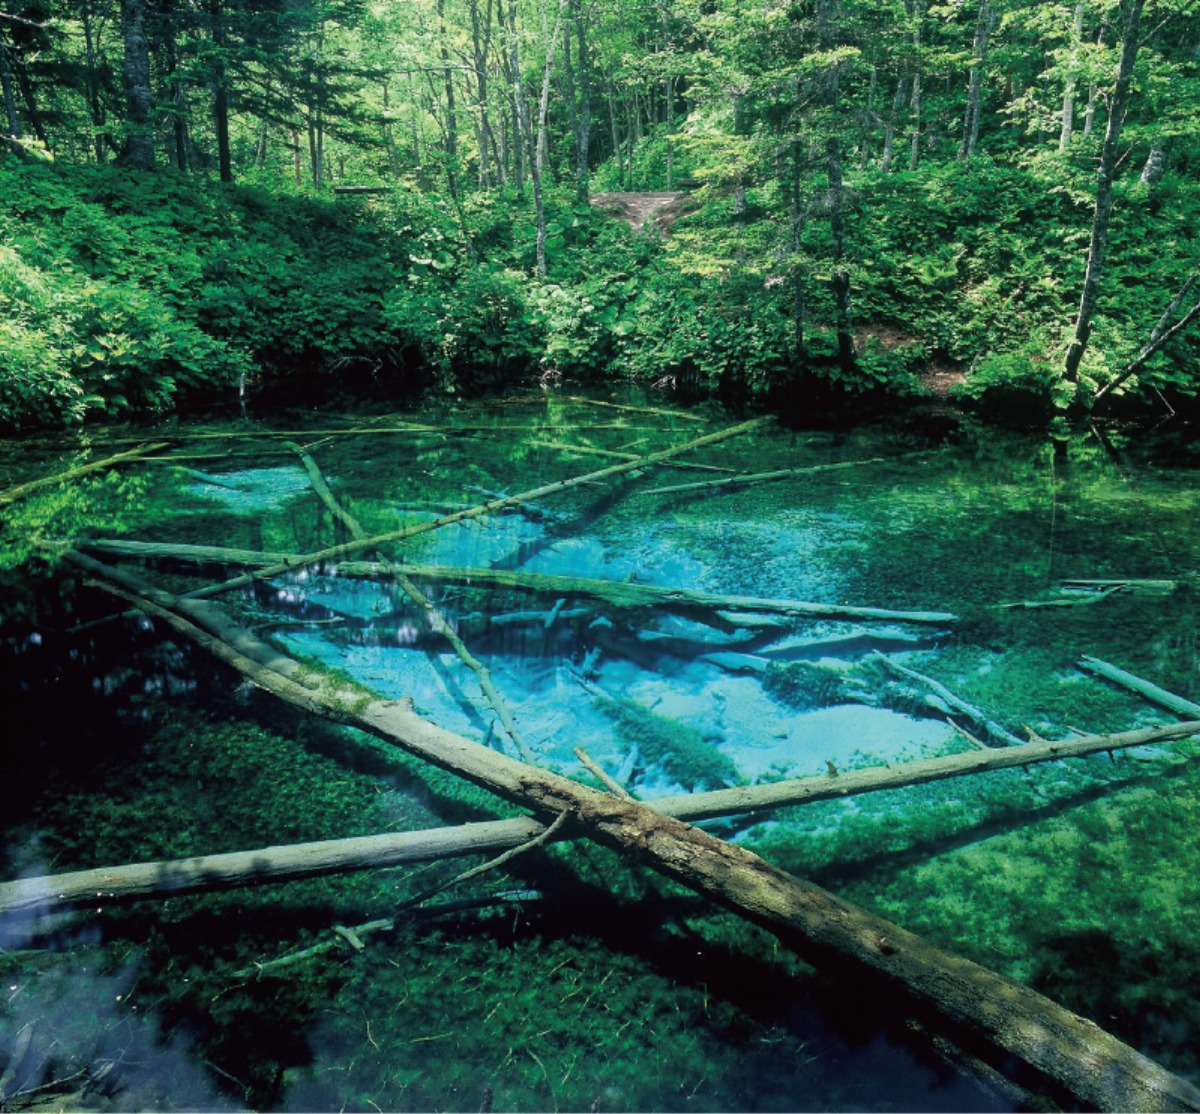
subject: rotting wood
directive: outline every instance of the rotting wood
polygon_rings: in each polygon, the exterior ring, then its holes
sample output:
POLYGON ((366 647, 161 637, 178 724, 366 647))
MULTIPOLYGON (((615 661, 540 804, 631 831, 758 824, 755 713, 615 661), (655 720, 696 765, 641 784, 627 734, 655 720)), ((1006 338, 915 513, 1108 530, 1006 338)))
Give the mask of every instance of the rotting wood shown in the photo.
POLYGON ((608 408, 631 412, 657 415, 704 423, 709 422, 707 417, 669 409, 637 406, 626 404, 620 404, 577 396, 566 396, 566 400, 574 403, 608 408))
POLYGON ((959 697, 944 685, 934 679, 896 662, 878 651, 874 651, 868 656, 873 660, 878 661, 888 669, 909 679, 914 680, 926 687, 949 706, 965 715, 999 741, 1010 747, 1024 745, 1024 741, 993 720, 973 705, 959 697))
POLYGON ((573 753, 583 766, 607 788, 611 793, 620 798, 627 799, 635 799, 634 795, 630 792, 618 781, 610 775, 590 756, 583 746, 577 746, 573 748, 573 753))
MULTIPOLYGON (((631 452, 601 449, 590 446, 582 446, 554 441, 532 440, 527 444, 533 447, 581 455, 620 460, 635 460, 639 458, 637 454, 631 452)), ((687 461, 666 462, 667 467, 723 473, 733 473, 734 469, 726 467, 687 461)))
MULTIPOLYGON (((956 614, 937 611, 910 611, 731 595, 618 581, 482 567, 451 567, 396 563, 397 570, 417 580, 434 580, 470 586, 488 585, 562 596, 580 596, 598 600, 618 608, 659 608, 672 611, 711 611, 764 613, 796 618, 821 618, 892 621, 920 625, 951 626, 959 620, 956 614)), ((283 571, 300 567, 307 559, 299 555, 257 554, 218 547, 118 540, 80 539, 76 547, 85 551, 146 560, 171 558, 200 563, 223 563, 283 571)), ((368 578, 390 575, 388 569, 376 562, 342 561, 335 563, 338 575, 368 578)))
MULTIPOLYGON (((138 897, 171 896, 231 888, 502 851, 534 838, 544 826, 532 817, 464 824, 454 827, 311 842, 189 858, 112 866, 0 883, 0 916, 49 911, 75 905, 97 905, 138 897)), ((1200 720, 1109 735, 1080 736, 1061 741, 1044 740, 1003 748, 985 748, 895 765, 817 775, 778 782, 658 798, 647 803, 657 811, 690 822, 747 814, 764 814, 782 808, 916 786, 947 779, 1174 742, 1200 735, 1200 720)))
POLYGON ((1179 696, 1112 664, 1086 654, 1080 662, 1081 668, 1105 678, 1182 717, 1200 718, 1200 704, 1179 696))
POLYGON ((637 493, 641 495, 661 495, 735 488, 765 482, 875 464, 885 464, 918 454, 910 453, 892 457, 878 457, 755 473, 740 474, 721 479, 647 489, 637 493))
MULTIPOLYGON (((770 932, 809 961, 849 981, 896 993, 906 1007, 974 1056, 1055 1100, 1114 1110, 1200 1110, 1200 1091, 1086 1020, 1033 991, 935 947, 911 933, 764 862, 743 847, 730 844, 639 802, 620 800, 484 748, 418 717, 407 702, 374 699, 357 687, 325 675, 320 691, 299 685, 281 673, 263 667, 195 625, 179 611, 135 594, 107 579, 109 570, 91 568, 111 592, 128 598, 243 673, 253 683, 299 709, 358 728, 537 813, 545 822, 569 812, 574 830, 623 851, 770 932)), ((100 563, 73 553, 67 557, 86 568, 100 563)))
MULTIPOLYGON (((463 664, 474 673, 485 700, 495 713, 524 761, 533 764, 537 758, 526 742, 509 709, 506 701, 496 688, 487 667, 472 654, 456 630, 430 598, 423 592, 381 552, 376 558, 389 572, 397 586, 423 611, 430 629, 448 643, 463 664)), ((353 539, 361 541, 369 536, 357 519, 343 508, 328 485, 319 466, 312 455, 293 443, 288 444, 298 454, 314 491, 338 521, 342 522, 353 539)))
POLYGON ((40 489, 65 483, 81 476, 119 464, 140 459, 168 447, 171 442, 164 441, 148 444, 141 444, 139 448, 107 457, 101 460, 70 468, 65 471, 14 486, 0 492, 0 506, 6 506, 40 489))
POLYGON ((489 501, 469 509, 372 537, 358 539, 301 556, 295 561, 265 567, 189 594, 196 598, 205 598, 248 586, 257 581, 325 561, 336 560, 367 549, 397 542, 455 523, 483 516, 509 506, 544 498, 587 484, 611 478, 748 432, 763 425, 768 419, 754 419, 664 450, 649 454, 637 461, 619 463, 582 475, 555 482, 502 499, 489 501))

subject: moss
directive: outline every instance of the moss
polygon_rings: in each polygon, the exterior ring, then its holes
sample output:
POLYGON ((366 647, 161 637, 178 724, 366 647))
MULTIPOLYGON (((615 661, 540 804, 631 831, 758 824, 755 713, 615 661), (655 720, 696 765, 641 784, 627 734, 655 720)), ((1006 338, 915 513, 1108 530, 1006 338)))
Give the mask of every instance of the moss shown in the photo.
POLYGON ((635 746, 644 761, 662 768, 665 773, 689 791, 720 788, 737 782, 737 770, 733 762, 713 745, 705 741, 695 729, 660 716, 631 700, 613 700, 605 698, 598 705, 613 721, 619 736, 631 746, 635 746))
POLYGON ((764 688, 777 699, 792 708, 803 711, 844 703, 847 695, 846 681, 837 670, 805 662, 771 663, 764 681, 764 688))

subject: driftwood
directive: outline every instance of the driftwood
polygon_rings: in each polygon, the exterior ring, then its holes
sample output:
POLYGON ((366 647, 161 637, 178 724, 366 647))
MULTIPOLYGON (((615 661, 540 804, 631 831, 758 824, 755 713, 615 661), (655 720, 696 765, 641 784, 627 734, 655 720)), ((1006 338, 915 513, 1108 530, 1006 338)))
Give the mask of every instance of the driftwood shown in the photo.
POLYGON ((1085 655, 1080 664, 1081 668, 1105 678, 1142 696, 1150 702, 1166 708, 1179 716, 1196 718, 1200 716, 1200 705, 1168 691, 1129 672, 1095 657, 1085 655))
POLYGON ((886 463, 903 457, 876 457, 861 460, 847 461, 788 469, 737 475, 718 480, 705 481, 648 489, 638 493, 644 495, 660 495, 735 488, 758 483, 872 464, 886 463))
MULTIPOLYGON (((543 448, 579 455, 592 456, 620 460, 638 460, 638 454, 614 450, 608 450, 587 446, 582 446, 553 441, 531 440, 528 444, 532 447, 543 448)), ((725 473, 733 472, 731 468, 686 461, 666 462, 669 467, 725 473)))
MULTIPOLYGON (((95 905, 138 897, 164 897, 364 870, 507 850, 534 838, 544 827, 534 818, 519 818, 428 830, 275 846, 239 852, 107 867, 0 883, 0 916, 47 911, 78 904, 95 905)), ((926 784, 940 780, 1177 741, 1200 734, 1200 719, 1165 727, 1055 741, 1044 740, 1003 748, 989 748, 906 763, 655 799, 647 803, 660 813, 691 822, 742 814, 766 813, 774 809, 926 784)), ((612 792, 629 795, 618 782, 612 792)))
POLYGON ((116 464, 138 459, 168 447, 169 442, 158 442, 151 444, 143 444, 138 448, 83 465, 55 474, 12 487, 0 492, 0 506, 8 505, 39 489, 68 482, 83 475, 110 467, 116 464))
MULTIPOLYGON (((480 567, 450 567, 396 563, 395 568, 407 576, 422 580, 435 580, 466 585, 490 585, 562 596, 580 596, 596 599, 618 608, 656 607, 668 610, 693 611, 758 612, 798 618, 837 618, 890 621, 941 626, 952 625, 959 618, 952 613, 933 611, 907 611, 721 594, 591 578, 480 567)), ((218 547, 115 540, 80 540, 77 547, 86 551, 147 560, 168 558, 203 563, 219 562, 281 572, 312 562, 299 555, 261 554, 218 547)), ((337 562, 337 574, 353 577, 378 577, 390 574, 388 569, 376 562, 337 562)))
MULTIPOLYGON (((428 596, 381 553, 377 558, 390 573, 398 587, 424 612, 429 627, 449 644, 459 658, 475 675, 485 700, 494 711, 524 761, 532 764, 537 760, 516 724, 504 698, 496 688, 487 667, 470 652, 460 635, 428 596)), ((342 522, 353 539, 360 541, 369 537, 359 521, 346 511, 333 494, 314 458, 294 443, 289 446, 299 455, 314 491, 338 521, 342 522)))
POLYGON ((935 947, 903 929, 772 866, 741 847, 724 842, 640 802, 620 800, 498 754, 420 718, 407 702, 372 699, 357 687, 323 675, 320 689, 308 688, 256 662, 195 625, 178 609, 116 585, 114 573, 81 556, 68 555, 120 594, 241 671, 253 683, 298 708, 362 730, 533 811, 544 822, 568 812, 573 830, 623 851, 769 931, 808 960, 847 981, 896 993, 916 1016, 949 1033, 964 1051, 1051 1098, 1105 1109, 1200 1110, 1200 1091, 1089 1022, 1032 991, 935 947))
POLYGON ((204 598, 249 586, 257 580, 270 578, 288 571, 342 558, 372 548, 396 542, 458 522, 480 517, 501 510, 505 507, 538 500, 581 486, 605 480, 739 435, 761 426, 767 419, 756 419, 650 454, 636 461, 619 463, 593 472, 548 484, 513 496, 491 501, 425 522, 368 538, 361 538, 298 557, 295 561, 267 566, 258 570, 191 593, 194 598, 204 598))
POLYGON ((1021 746, 1023 741, 986 715, 979 709, 959 697, 944 685, 934 679, 902 665, 876 651, 870 655, 871 659, 878 661, 888 669, 900 675, 918 682, 927 688, 951 708, 966 716, 1007 747, 1021 746))
POLYGON ((676 410, 620 404, 577 396, 566 396, 567 400, 575 403, 620 410, 630 412, 651 414, 704 423, 708 421, 706 417, 676 410))

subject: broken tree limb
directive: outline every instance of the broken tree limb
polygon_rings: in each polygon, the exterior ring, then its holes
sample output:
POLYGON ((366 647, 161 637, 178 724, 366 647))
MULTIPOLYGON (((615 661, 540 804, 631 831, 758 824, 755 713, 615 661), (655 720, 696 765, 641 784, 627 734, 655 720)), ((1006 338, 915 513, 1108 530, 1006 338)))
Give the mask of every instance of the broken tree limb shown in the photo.
MULTIPOLYGON (((693 590, 572 576, 480 567, 449 567, 396 563, 395 568, 411 578, 468 585, 490 585, 562 596, 581 596, 599 600, 617 608, 655 607, 670 610, 694 610, 765 613, 798 618, 840 618, 948 626, 959 621, 954 613, 934 611, 910 611, 720 594, 693 590)), ((305 557, 275 554, 254 554, 217 547, 173 545, 164 543, 80 539, 76 545, 80 550, 141 559, 177 559, 201 563, 224 562, 262 569, 298 567, 305 557)), ((378 577, 390 574, 383 564, 350 560, 336 564, 337 574, 354 577, 378 577)))
POLYGON ((732 488, 800 476, 873 464, 887 463, 902 457, 879 457, 756 473, 741 474, 717 480, 705 481, 648 489, 637 493, 643 495, 660 495, 732 488))
POLYGON ((675 418, 703 423, 707 423, 708 419, 700 415, 695 415, 685 412, 660 408, 635 406, 627 404, 620 404, 577 396, 566 396, 566 400, 574 403, 608 408, 637 413, 644 413, 675 418))
MULTIPOLYGON (((528 444, 532 447, 543 448, 580 455, 586 455, 619 460, 635 460, 639 458, 636 453, 602 449, 589 446, 582 446, 554 441, 532 440, 528 444)), ((677 468, 726 473, 734 472, 731 468, 686 461, 666 462, 668 466, 677 468)))
POLYGON ((62 472, 12 487, 0 492, 0 506, 8 505, 39 489, 68 482, 83 475, 121 463, 139 459, 168 447, 170 443, 164 441, 151 444, 142 444, 138 448, 83 465, 77 466, 62 472))
POLYGON ((810 962, 898 995, 909 1010, 950 1036, 968 1053, 1056 1101, 1117 1110, 1200 1110, 1200 1091, 1081 1017, 1029 989, 931 945, 919 937, 766 862, 744 848, 727 843, 639 802, 621 800, 498 754, 421 718, 404 702, 375 699, 357 686, 326 674, 319 689, 305 688, 278 672, 263 667, 196 626, 180 611, 143 598, 138 605, 242 672, 253 683, 299 709, 358 728, 535 812, 544 822, 569 812, 571 829, 631 855, 770 932, 810 962))
POLYGON ((636 461, 618 463, 586 474, 555 482, 512 496, 487 502, 469 509, 372 537, 358 539, 301 556, 297 560, 266 567, 189 594, 196 598, 204 598, 249 586, 256 581, 322 562, 335 560, 372 548, 400 541, 444 526, 493 513, 506 507, 547 497, 587 484, 607 479, 743 434, 764 424, 767 419, 754 419, 667 449, 649 454, 636 461))
POLYGON ((1125 670, 1097 658, 1085 654, 1080 663, 1081 668, 1105 678, 1182 717, 1200 718, 1200 705, 1168 691, 1125 670))
MULTIPOLYGON (((449 644, 464 665, 474 673, 485 700, 494 711, 524 761, 532 764, 537 760, 515 722, 505 700, 495 686, 487 667, 472 654, 458 633, 430 598, 423 592, 381 552, 377 558, 389 572, 397 585, 424 613, 429 627, 449 644)), ((315 492, 328 509, 346 528, 352 538, 359 542, 369 536, 356 518, 344 510, 332 492, 314 458, 296 444, 288 443, 299 456, 315 492)))
MULTIPOLYGON (((279 846, 191 858, 114 866, 0 883, 0 916, 152 896, 164 897, 362 870, 507 850, 535 837, 544 827, 534 818, 518 818, 423 831, 384 834, 279 846)), ((660 798, 647 803, 657 811, 690 822, 743 814, 765 813, 780 808, 920 785, 946 779, 1173 742, 1200 735, 1200 719, 1188 722, 1108 735, 1085 735, 1061 741, 1039 741, 1006 748, 987 748, 901 764, 660 798)))
POLYGON ((953 709, 965 715, 999 741, 1010 747, 1024 745, 1022 740, 991 719, 979 709, 959 697, 944 685, 932 678, 900 664, 875 650, 869 657, 873 660, 877 660, 888 669, 900 675, 918 682, 927 688, 953 709))

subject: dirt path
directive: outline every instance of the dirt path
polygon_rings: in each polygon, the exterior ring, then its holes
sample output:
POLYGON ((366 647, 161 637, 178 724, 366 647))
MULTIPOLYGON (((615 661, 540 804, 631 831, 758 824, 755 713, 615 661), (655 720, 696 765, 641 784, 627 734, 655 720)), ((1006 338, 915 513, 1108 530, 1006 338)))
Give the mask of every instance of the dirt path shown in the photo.
POLYGON ((607 211, 629 223, 632 228, 639 229, 649 222, 665 235, 676 218, 682 214, 684 200, 688 197, 687 191, 670 191, 666 192, 609 192, 594 194, 590 199, 591 204, 607 211))

